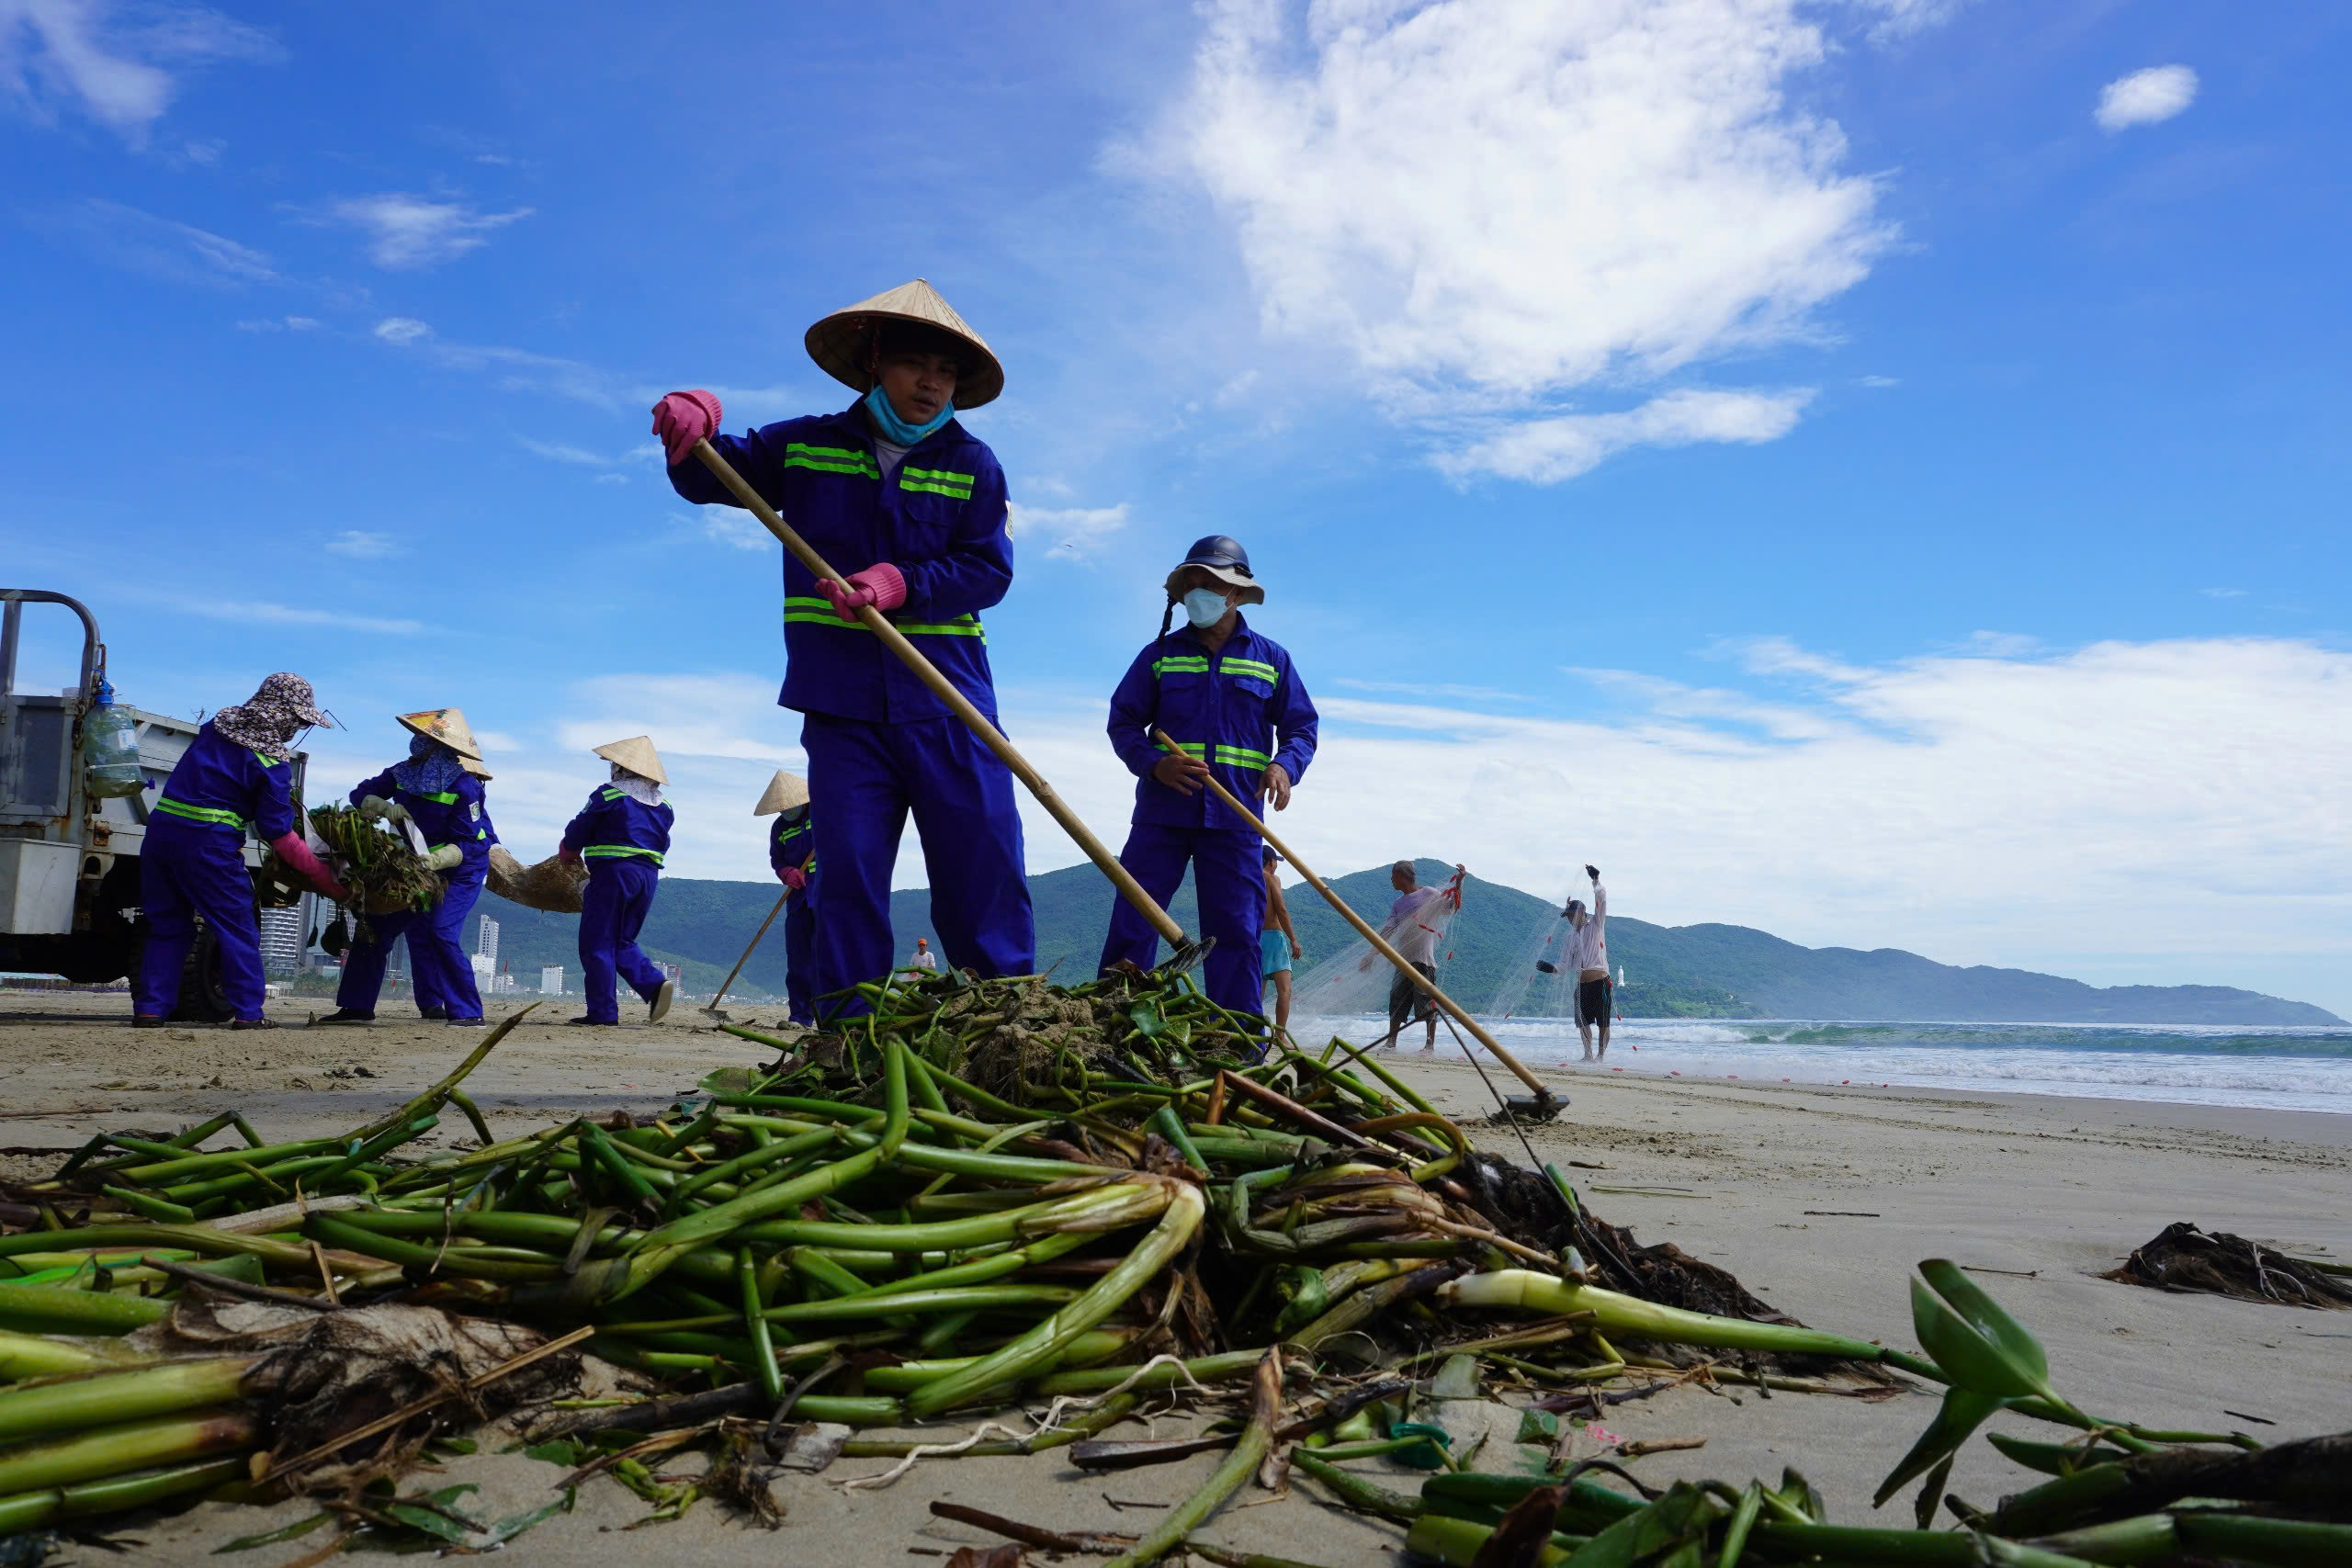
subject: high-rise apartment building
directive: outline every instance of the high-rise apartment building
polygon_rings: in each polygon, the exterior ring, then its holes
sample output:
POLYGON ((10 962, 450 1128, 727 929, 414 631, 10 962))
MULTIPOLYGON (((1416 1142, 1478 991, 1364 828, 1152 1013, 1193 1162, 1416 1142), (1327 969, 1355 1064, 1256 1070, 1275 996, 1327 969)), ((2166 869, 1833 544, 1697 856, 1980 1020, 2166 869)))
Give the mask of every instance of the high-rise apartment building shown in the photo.
POLYGON ((260 948, 265 973, 271 976, 290 976, 302 972, 308 931, 305 921, 307 910, 304 904, 259 910, 260 948))
POLYGON ((541 968, 539 988, 544 995, 563 995, 565 971, 562 965, 548 965, 541 968))
POLYGON ((498 965, 500 926, 497 920, 485 914, 481 915, 475 953, 488 961, 486 973, 495 973, 498 965))

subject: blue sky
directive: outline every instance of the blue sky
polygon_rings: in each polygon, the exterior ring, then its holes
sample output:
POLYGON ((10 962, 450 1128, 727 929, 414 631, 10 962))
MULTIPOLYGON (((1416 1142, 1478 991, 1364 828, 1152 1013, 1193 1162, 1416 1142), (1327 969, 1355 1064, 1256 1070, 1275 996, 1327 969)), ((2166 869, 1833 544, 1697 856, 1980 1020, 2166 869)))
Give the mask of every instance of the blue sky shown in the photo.
MULTIPOLYGON (((91 602, 128 701, 185 714, 239 699, 270 669, 303 671, 351 728, 315 746, 322 778, 347 784, 397 753, 392 711, 457 702, 492 744, 497 817, 519 853, 540 853, 597 773, 588 745, 648 730, 671 760, 687 874, 760 875, 752 799, 797 732, 771 702, 779 667, 775 551, 741 517, 678 504, 654 461, 644 409, 672 386, 718 389, 731 426, 847 404, 798 347, 813 317, 918 274, 931 277, 1005 359, 1008 394, 970 419, 1010 471, 1021 576, 989 624, 1007 723, 1069 799, 1115 840, 1129 787, 1099 735, 1102 699, 1156 618, 1159 577, 1195 535, 1239 535, 1271 590, 1258 626, 1290 647, 1327 716, 1324 752, 1283 826, 1322 870, 1430 853, 1549 895, 1597 859, 1623 912, 2125 982, 2244 984, 2352 1011, 2346 551, 2348 16, 2334 6, 1752 0, 915 6, 843 27, 799 7, 414 5, 395 27, 352 8, 0 0, 1 500, 12 580, 91 602)), ((1078 858, 1038 818, 1033 867, 1078 858)), ((35 637, 30 672, 53 682, 68 653, 35 637)))

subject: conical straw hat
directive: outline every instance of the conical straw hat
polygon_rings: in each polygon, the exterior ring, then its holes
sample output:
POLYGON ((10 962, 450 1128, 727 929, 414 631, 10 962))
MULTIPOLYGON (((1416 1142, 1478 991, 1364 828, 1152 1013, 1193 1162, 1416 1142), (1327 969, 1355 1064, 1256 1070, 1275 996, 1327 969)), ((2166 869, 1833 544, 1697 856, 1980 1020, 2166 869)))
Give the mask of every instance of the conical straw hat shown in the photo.
POLYGON ((754 808, 754 817, 776 814, 808 804, 810 797, 805 781, 786 771, 777 770, 754 808))
POLYGON ((464 772, 481 780, 487 781, 494 777, 481 760, 460 756, 458 763, 464 772))
POLYGON ((648 737, 640 736, 614 742, 594 749, 594 754, 642 777, 665 784, 668 781, 657 752, 648 737))
POLYGON ((482 752, 461 710, 453 706, 436 710, 425 710, 397 716, 398 722, 413 732, 449 747, 462 758, 482 760, 482 752))
POLYGON ((953 401, 959 412, 984 406, 1002 393, 1004 379, 1001 365, 985 342, 924 279, 919 278, 821 318, 807 331, 805 345, 814 362, 834 378, 864 393, 874 384, 866 369, 872 330, 881 320, 893 319, 940 329, 967 343, 977 363, 969 374, 959 378, 953 401))

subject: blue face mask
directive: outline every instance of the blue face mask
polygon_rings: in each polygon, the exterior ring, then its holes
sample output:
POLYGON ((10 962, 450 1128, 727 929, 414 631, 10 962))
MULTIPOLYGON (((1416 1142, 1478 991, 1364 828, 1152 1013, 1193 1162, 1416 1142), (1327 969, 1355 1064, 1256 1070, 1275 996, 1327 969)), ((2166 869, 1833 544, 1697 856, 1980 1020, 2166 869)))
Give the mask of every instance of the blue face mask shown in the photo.
POLYGON ((1181 601, 1189 623, 1195 627, 1204 628, 1213 626, 1224 616, 1228 607, 1225 594, 1219 589, 1197 588, 1183 593, 1181 601))
POLYGON ((952 418, 955 412, 952 401, 944 405, 932 420, 920 425, 909 423, 897 414, 882 387, 877 383, 864 399, 865 408, 883 439, 895 446, 911 446, 937 430, 952 418))

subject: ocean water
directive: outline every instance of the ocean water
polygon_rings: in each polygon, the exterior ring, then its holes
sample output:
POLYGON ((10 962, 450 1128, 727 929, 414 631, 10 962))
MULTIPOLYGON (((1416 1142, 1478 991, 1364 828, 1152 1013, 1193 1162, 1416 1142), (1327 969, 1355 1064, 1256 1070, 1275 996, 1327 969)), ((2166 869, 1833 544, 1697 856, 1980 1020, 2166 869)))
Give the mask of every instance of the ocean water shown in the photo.
MULTIPOLYGON (((1607 1065, 1599 1069, 1701 1079, 1924 1087, 2352 1113, 2352 1027, 2139 1026, 2077 1024, 1633 1019, 1614 1025, 1607 1065)), ((1480 1021, 1529 1065, 1584 1071, 1574 1025, 1563 1020, 1518 1019, 1480 1021)), ((1293 1033, 1304 1042, 1334 1032, 1359 1042, 1382 1032, 1385 1020, 1295 1020, 1293 1033)), ((1400 1048, 1418 1049, 1422 1030, 1409 1028, 1400 1048)), ((1440 1051, 1460 1055, 1441 1025, 1440 1051)))

